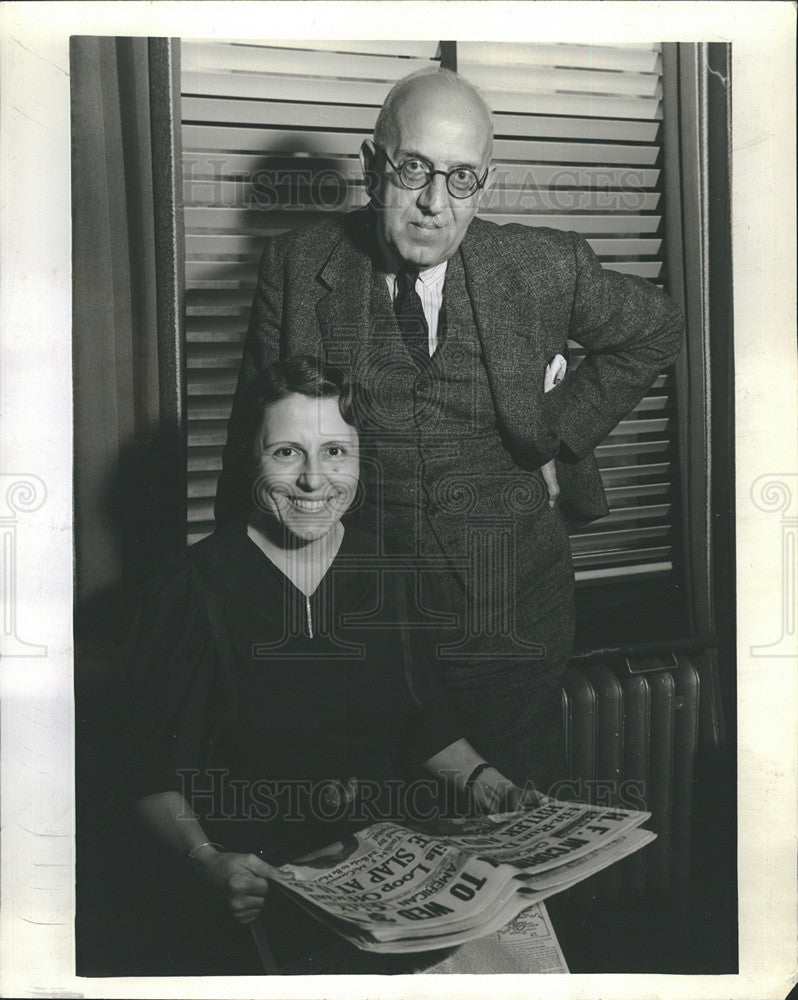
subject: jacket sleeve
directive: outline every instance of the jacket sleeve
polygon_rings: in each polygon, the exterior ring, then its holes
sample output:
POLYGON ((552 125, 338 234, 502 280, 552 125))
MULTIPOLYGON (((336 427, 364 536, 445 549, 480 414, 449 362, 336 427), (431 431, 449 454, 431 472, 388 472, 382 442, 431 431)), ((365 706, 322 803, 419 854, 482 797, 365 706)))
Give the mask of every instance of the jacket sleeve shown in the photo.
MULTIPOLYGON (((408 740, 408 759, 418 766, 462 737, 466 734, 464 721, 448 697, 436 657, 436 646, 440 638, 439 630, 401 627, 400 634, 408 692, 415 707, 408 740)), ((408 574, 398 583, 396 596, 400 619, 411 621, 417 617, 413 600, 411 579, 408 574)))
POLYGON ((681 346, 683 322, 679 309, 664 293, 644 279, 603 268, 586 241, 573 232, 571 236, 575 265, 575 283, 568 336, 586 349, 585 359, 558 387, 543 396, 542 404, 550 433, 551 457, 559 452, 563 445, 578 459, 586 457, 640 401, 657 376, 673 362, 681 346))
POLYGON ((250 503, 250 485, 241 454, 241 443, 246 431, 245 400, 247 388, 257 373, 280 357, 284 291, 284 265, 283 242, 278 238, 268 241, 261 258, 257 283, 228 429, 221 474, 217 488, 215 504, 215 516, 218 526, 247 516, 250 503))

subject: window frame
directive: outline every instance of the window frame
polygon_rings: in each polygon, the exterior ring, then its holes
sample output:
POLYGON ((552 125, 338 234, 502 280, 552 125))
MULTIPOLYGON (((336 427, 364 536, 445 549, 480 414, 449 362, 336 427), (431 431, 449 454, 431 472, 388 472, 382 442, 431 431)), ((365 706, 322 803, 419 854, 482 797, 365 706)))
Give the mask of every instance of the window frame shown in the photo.
MULTIPOLYGON (((714 464, 723 467, 728 494, 733 455, 729 433, 719 433, 712 423, 711 402, 718 398, 718 380, 709 379, 711 353, 722 348, 723 333, 708 323, 708 303, 722 300, 716 271, 708 272, 707 226, 723 227, 723 221, 708 194, 707 158, 715 147, 707 144, 707 128, 718 130, 722 109, 716 109, 715 125, 708 123, 707 102, 708 89, 707 54, 712 47, 690 44, 662 43, 663 84, 662 158, 663 235, 667 249, 664 258, 667 289, 684 307, 688 325, 688 346, 676 366, 680 503, 681 558, 673 570, 677 601, 685 603, 686 620, 673 626, 671 638, 702 641, 710 646, 717 644, 715 607, 719 596, 725 607, 721 615, 727 642, 733 619, 727 586, 720 596, 713 591, 713 568, 716 556, 710 512, 723 489, 720 481, 705 472, 712 469, 712 452, 723 451, 714 464)), ((597 590, 615 594, 617 606, 633 595, 633 589, 622 580, 611 584, 601 580, 597 590)), ((439 46, 440 64, 454 70, 458 64, 458 47, 455 41, 441 41, 439 46)), ((733 537, 733 509, 726 509, 724 538, 733 537)), ((176 400, 178 424, 185 427, 185 411, 176 400)), ((725 429, 731 425, 729 409, 722 416, 725 429)), ((729 294, 726 329, 731 325, 729 294)), ((730 351, 726 351, 726 369, 731 369, 730 351)), ((733 552, 725 564, 733 569, 733 552)), ((724 383, 728 390, 732 384, 727 373, 724 383)))

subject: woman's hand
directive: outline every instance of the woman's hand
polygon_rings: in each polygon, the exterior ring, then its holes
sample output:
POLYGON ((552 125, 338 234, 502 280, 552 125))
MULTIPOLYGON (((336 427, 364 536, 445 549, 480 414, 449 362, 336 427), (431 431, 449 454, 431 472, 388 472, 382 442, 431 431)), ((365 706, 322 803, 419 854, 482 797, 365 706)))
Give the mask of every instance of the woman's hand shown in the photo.
POLYGON ((241 924, 248 924, 255 920, 263 909, 265 898, 269 891, 268 880, 274 869, 255 855, 220 851, 208 844, 195 853, 192 860, 200 875, 220 893, 225 900, 234 919, 241 924))
POLYGON ((511 784, 509 789, 505 793, 504 805, 507 811, 514 811, 520 809, 533 809, 545 804, 548 800, 546 796, 542 795, 531 783, 527 783, 522 789, 515 784, 511 784))
POLYGON ((134 804, 133 811, 138 820, 177 857, 188 857, 197 874, 217 890, 226 901, 234 920, 243 924, 253 921, 263 908, 268 889, 268 880, 276 870, 255 855, 220 851, 209 841, 205 832, 184 797, 177 792, 169 791, 143 797, 134 804))
POLYGON ((461 738, 440 751, 424 763, 424 767, 438 778, 452 780, 458 789, 468 795, 484 814, 508 812, 523 808, 534 808, 542 804, 545 800, 529 780, 521 789, 493 766, 488 764, 465 739, 461 738))
POLYGON ((543 803, 543 798, 529 781, 522 789, 502 775, 497 769, 491 767, 484 770, 474 781, 472 793, 475 802, 486 815, 515 811, 522 808, 536 808, 543 803))

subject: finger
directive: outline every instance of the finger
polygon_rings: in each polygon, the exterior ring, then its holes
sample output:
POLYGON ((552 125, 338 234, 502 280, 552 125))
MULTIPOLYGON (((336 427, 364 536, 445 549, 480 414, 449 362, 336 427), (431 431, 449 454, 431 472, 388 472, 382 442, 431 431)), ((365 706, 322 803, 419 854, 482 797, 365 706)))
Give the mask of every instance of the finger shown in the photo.
POLYGON ((541 795, 534 789, 525 789, 521 794, 519 798, 519 805, 526 807, 536 808, 544 804, 541 795))
POLYGON ((261 912, 264 906, 264 899, 259 897, 239 895, 230 900, 230 909, 234 916, 238 917, 244 914, 256 914, 261 912))
POLYGON ((548 492, 550 505, 554 504, 559 496, 560 490, 559 484, 556 472, 555 460, 551 460, 541 468, 541 470, 548 492))
POLYGON ((268 895, 269 889, 268 881, 264 878, 260 878, 241 871, 231 878, 229 884, 230 890, 238 896, 243 897, 247 896, 261 899, 268 895))
POLYGON ((516 810, 519 805, 520 789, 510 782, 504 785, 497 786, 495 790, 496 795, 496 799, 493 805, 493 811, 498 812, 511 812, 516 810))
POLYGON ((239 924, 248 924, 257 920, 261 913, 262 908, 257 910, 247 910, 232 914, 234 918, 239 924))
POLYGON ((244 867, 255 875, 262 879, 273 878, 278 869, 267 863, 260 858, 253 854, 247 854, 242 857, 242 863, 244 867))
POLYGON ((536 808, 544 804, 545 797, 542 795, 530 780, 526 782, 522 788, 517 788, 518 794, 518 803, 519 807, 530 808, 536 808))

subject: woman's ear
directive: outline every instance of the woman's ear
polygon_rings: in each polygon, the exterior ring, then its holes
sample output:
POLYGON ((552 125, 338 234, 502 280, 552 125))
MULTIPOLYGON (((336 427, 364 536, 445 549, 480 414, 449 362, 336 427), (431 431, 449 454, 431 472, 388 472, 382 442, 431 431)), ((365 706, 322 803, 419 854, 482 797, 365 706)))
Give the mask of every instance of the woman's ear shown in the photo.
POLYGON ((373 198, 378 188, 379 180, 379 172, 377 166, 378 155, 373 143, 369 140, 364 140, 360 148, 360 161, 365 183, 366 191, 369 198, 373 198))

